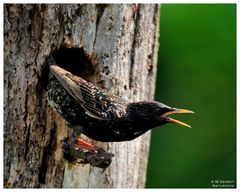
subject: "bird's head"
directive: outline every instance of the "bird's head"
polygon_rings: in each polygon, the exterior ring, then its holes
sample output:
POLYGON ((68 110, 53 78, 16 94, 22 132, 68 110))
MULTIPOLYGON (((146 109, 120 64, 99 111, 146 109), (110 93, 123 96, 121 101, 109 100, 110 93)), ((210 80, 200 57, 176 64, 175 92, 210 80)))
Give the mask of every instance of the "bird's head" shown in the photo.
POLYGON ((127 108, 127 115, 130 119, 135 120, 137 120, 143 123, 156 125, 158 126, 163 125, 169 123, 173 123, 190 128, 191 128, 191 126, 180 121, 169 117, 168 116, 172 114, 179 113, 193 113, 195 112, 189 110, 170 107, 162 103, 154 101, 142 101, 144 102, 140 102, 130 103, 127 108))

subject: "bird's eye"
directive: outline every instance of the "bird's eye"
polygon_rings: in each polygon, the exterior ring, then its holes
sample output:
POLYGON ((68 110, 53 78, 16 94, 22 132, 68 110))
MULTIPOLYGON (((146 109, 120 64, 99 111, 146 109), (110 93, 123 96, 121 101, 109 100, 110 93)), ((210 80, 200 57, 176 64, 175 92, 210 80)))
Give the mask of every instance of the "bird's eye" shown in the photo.
POLYGON ((103 117, 107 117, 107 113, 105 112, 101 112, 101 114, 103 117))

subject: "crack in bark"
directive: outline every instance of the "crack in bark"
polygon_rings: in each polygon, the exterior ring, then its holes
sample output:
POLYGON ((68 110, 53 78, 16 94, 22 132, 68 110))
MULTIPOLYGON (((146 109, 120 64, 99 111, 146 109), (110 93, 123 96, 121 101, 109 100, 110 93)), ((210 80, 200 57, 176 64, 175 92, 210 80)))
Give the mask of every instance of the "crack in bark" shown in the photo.
MULTIPOLYGON (((95 34, 97 34, 98 30, 98 26, 103 14, 105 10, 109 5, 107 4, 96 4, 97 14, 96 26, 95 30, 95 34)), ((97 35, 94 36, 93 47, 95 47, 95 46, 97 35)))
POLYGON ((134 87, 133 82, 134 81, 133 78, 133 74, 135 63, 135 50, 137 46, 138 48, 139 39, 138 41, 139 31, 139 23, 141 18, 140 13, 141 5, 139 5, 136 12, 135 24, 134 31, 134 37, 131 50, 131 56, 130 60, 131 60, 129 72, 129 88, 130 90, 134 87))
POLYGON ((49 157, 52 153, 52 151, 56 151, 54 149, 56 146, 56 127, 54 123, 54 127, 53 127, 50 132, 50 136, 48 144, 43 150, 43 152, 41 164, 39 168, 38 180, 40 184, 45 184, 46 182, 46 176, 49 164, 48 159, 49 161, 49 157))

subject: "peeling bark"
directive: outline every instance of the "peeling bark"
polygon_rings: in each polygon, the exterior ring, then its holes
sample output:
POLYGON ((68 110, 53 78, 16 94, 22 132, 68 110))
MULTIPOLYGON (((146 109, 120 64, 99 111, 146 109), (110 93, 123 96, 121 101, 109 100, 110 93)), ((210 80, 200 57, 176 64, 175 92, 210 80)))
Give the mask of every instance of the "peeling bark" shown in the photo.
POLYGON ((96 145, 101 146, 115 154, 113 161, 109 168, 103 173, 97 168, 79 165, 71 165, 64 161, 61 146, 61 141, 68 136, 68 130, 63 119, 47 105, 46 96, 46 89, 48 78, 48 68, 46 62, 51 53, 61 46, 83 48, 85 52, 93 57, 96 64, 96 72, 85 77, 94 84, 103 88, 110 88, 113 93, 121 96, 128 101, 153 100, 155 84, 158 42, 159 5, 97 5, 93 4, 55 5, 22 5, 4 4, 4 11, 4 181, 5 187, 15 188, 44 187, 119 188, 139 188, 144 187, 145 181, 149 147, 150 131, 133 141, 117 143, 104 143, 88 140, 96 145))

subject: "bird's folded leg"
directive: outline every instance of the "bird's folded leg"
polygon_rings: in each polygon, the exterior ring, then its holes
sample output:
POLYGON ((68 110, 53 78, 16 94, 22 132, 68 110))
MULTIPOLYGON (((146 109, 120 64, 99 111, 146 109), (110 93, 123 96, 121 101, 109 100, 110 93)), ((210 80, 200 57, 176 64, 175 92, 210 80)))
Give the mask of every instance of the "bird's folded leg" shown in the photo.
POLYGON ((106 152, 103 148, 92 145, 80 139, 78 139, 77 143, 73 145, 63 142, 63 146, 65 154, 65 158, 69 160, 72 163, 89 164, 94 167, 97 167, 105 169, 106 168, 111 164, 112 160, 113 154, 109 152, 106 152))
POLYGON ((92 151, 94 151, 98 149, 100 147, 97 147, 81 139, 77 139, 77 141, 75 145, 75 147, 79 147, 78 146, 80 147, 78 148, 85 147, 85 150, 87 148, 92 151))

